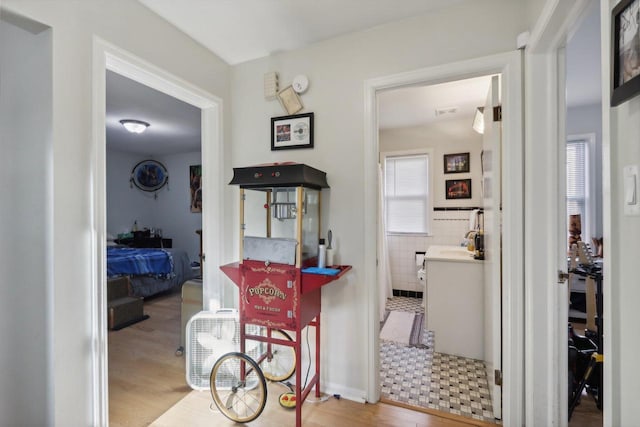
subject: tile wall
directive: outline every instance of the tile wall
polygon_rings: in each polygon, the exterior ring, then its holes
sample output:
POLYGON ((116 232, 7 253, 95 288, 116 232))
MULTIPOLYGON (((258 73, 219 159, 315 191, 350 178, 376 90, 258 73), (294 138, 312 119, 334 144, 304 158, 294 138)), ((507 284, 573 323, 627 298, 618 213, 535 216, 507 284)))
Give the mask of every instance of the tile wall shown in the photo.
POLYGON ((388 243, 393 289, 398 290, 422 292, 422 289, 417 279, 417 268, 415 262, 415 252, 425 252, 430 245, 460 245, 469 227, 469 219, 470 211, 433 211, 432 232, 430 236, 410 236, 396 235, 388 236, 388 243))

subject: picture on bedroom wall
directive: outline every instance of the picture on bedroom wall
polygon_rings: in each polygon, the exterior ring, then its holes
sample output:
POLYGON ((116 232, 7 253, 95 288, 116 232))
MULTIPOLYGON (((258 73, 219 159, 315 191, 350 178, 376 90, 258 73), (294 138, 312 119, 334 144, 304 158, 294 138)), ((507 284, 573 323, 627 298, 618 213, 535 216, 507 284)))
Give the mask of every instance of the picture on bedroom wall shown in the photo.
POLYGON ((471 199, 471 179, 462 179, 460 180, 446 180, 445 183, 446 199, 471 199))
POLYGON ((202 213, 202 190, 201 185, 202 165, 190 165, 190 209, 192 213, 202 213))

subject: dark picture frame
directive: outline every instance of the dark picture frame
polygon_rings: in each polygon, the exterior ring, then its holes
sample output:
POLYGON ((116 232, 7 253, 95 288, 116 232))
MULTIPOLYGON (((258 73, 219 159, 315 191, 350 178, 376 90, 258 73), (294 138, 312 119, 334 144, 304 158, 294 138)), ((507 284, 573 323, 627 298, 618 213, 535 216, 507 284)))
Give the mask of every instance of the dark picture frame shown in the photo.
POLYGON ((623 0, 612 10, 611 23, 611 40, 612 44, 611 55, 611 106, 614 107, 634 97, 640 93, 640 0, 623 0))
POLYGON ((453 173, 466 173, 470 172, 470 154, 468 151, 467 153, 463 153, 445 154, 443 159, 444 161, 444 174, 453 173))
POLYGON ((446 199, 470 199, 472 195, 471 179, 460 179, 456 180, 445 180, 445 193, 446 199))
POLYGON ((314 113, 301 114, 271 118, 271 151, 279 150, 309 148, 314 148, 314 113))

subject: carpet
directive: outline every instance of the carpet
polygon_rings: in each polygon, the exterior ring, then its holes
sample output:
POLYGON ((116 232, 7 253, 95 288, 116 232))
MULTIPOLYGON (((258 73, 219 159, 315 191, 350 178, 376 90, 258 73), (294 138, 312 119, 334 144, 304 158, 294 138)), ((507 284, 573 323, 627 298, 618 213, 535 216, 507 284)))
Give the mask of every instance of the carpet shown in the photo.
POLYGON ((380 333, 380 339, 383 341, 389 341, 413 347, 425 348, 427 347, 423 342, 424 314, 420 313, 399 311, 387 311, 383 320, 380 333))

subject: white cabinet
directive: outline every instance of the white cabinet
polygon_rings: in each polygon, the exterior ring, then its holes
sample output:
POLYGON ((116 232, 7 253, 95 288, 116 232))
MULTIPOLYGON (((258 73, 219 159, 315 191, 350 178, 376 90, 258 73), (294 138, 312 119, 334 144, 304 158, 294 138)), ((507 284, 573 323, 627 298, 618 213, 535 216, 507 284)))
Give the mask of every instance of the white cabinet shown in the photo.
POLYGON ((464 248, 452 246, 433 246, 428 249, 426 256, 427 284, 426 313, 426 327, 435 333, 435 351, 475 359, 483 360, 485 356, 484 351, 484 280, 483 261, 473 259, 473 255, 464 248))

